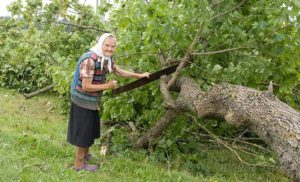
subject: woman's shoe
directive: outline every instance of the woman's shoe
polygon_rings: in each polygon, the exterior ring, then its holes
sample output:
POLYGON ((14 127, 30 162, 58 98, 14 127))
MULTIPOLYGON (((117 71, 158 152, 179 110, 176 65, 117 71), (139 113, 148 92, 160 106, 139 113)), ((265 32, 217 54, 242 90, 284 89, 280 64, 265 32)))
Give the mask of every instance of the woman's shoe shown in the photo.
POLYGON ((85 163, 80 167, 78 169, 77 167, 73 167, 74 170, 78 172, 84 170, 91 172, 93 172, 97 170, 98 168, 98 166, 96 165, 92 165, 85 163))

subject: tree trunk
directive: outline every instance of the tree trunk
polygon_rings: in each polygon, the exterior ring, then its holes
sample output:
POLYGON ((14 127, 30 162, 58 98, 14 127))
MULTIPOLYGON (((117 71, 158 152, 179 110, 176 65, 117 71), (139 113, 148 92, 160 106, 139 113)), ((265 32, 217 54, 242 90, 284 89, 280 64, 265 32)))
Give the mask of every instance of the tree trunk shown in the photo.
MULTIPOLYGON (((179 108, 183 110, 188 110, 197 114, 198 117, 205 118, 218 118, 223 119, 230 124, 237 126, 244 125, 248 127, 262 139, 272 147, 272 148, 277 154, 282 168, 290 177, 296 181, 300 181, 300 113, 281 101, 271 93, 267 92, 262 92, 246 87, 227 84, 223 84, 215 85, 210 91, 206 92, 201 91, 197 85, 192 79, 186 78, 179 78, 175 84, 177 88, 180 88, 180 92, 176 103, 179 108)), ((148 141, 146 139, 154 136, 158 137, 163 131, 160 122, 168 123, 167 127, 173 118, 174 113, 169 111, 151 130, 150 134, 148 132, 138 140, 136 146, 141 147, 145 147, 148 141)), ((162 126, 165 127, 166 123, 162 126)))

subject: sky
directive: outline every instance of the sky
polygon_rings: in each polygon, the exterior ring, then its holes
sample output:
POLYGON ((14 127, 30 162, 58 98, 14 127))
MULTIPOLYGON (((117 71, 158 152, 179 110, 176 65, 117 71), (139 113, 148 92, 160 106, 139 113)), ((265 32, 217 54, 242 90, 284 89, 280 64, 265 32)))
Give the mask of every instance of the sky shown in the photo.
MULTIPOLYGON (((0 0, 0 16, 8 16, 10 15, 6 8, 6 6, 10 4, 12 2, 17 1, 15 0, 0 0)), ((86 5, 88 4, 94 6, 96 5, 96 0, 81 0, 78 2, 84 3, 84 1, 86 5)), ((50 1, 52 0, 43 0, 44 3, 45 1, 45 3, 50 1)))

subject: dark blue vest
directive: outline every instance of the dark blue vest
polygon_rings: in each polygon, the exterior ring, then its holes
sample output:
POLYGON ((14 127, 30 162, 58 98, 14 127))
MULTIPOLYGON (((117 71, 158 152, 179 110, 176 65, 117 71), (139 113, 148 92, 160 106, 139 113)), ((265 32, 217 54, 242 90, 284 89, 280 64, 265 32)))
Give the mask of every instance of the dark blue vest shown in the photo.
MULTIPOLYGON (((90 58, 94 61, 95 65, 94 74, 92 84, 102 84, 106 82, 106 74, 109 73, 108 68, 107 59, 104 63, 102 71, 101 68, 101 64, 98 60, 98 56, 94 52, 90 51, 81 56, 78 61, 72 84, 71 91, 71 101, 75 104, 83 108, 89 109, 92 110, 99 110, 99 106, 103 92, 104 91, 91 92, 87 92, 82 89, 82 79, 80 76, 80 63, 86 59, 90 58)), ((112 59, 112 68, 114 65, 114 63, 112 59)))

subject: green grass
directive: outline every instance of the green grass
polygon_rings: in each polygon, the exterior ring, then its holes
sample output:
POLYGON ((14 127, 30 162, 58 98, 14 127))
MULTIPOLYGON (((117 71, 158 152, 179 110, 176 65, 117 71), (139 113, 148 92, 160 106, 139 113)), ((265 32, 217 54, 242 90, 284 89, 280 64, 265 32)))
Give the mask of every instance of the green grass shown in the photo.
POLYGON ((95 156, 92 162, 99 164, 102 167, 96 173, 82 172, 76 172, 71 169, 75 153, 75 148, 66 142, 66 132, 68 120, 67 116, 60 114, 60 99, 50 93, 27 100, 21 95, 13 91, 0 88, 0 171, 0 181, 71 181, 139 181, 228 181, 288 181, 288 179, 281 175, 277 169, 273 169, 258 167, 252 167, 241 164, 235 156, 230 152, 226 150, 207 149, 202 152, 206 155, 201 162, 211 174, 206 177, 199 175, 193 176, 191 173, 176 165, 176 161, 171 162, 173 167, 169 171, 166 165, 152 162, 149 157, 138 152, 130 151, 126 155, 108 156, 100 156, 98 147, 95 144, 90 150, 95 156))

